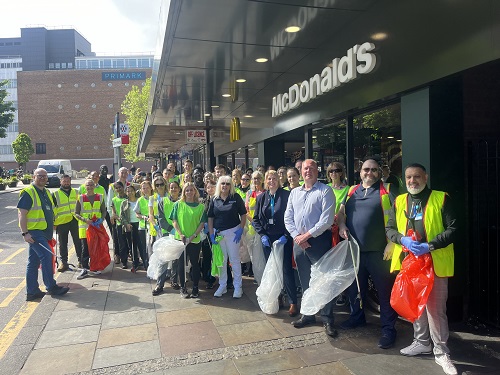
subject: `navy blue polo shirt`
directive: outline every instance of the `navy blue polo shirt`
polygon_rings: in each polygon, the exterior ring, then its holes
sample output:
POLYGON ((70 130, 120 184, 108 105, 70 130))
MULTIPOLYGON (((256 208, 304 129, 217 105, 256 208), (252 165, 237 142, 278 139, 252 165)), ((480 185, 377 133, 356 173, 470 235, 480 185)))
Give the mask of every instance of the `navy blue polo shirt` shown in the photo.
POLYGON ((233 228, 241 223, 241 216, 246 215, 247 212, 243 200, 238 194, 234 194, 226 199, 225 200, 219 197, 212 199, 209 206, 208 213, 208 217, 214 219, 213 226, 217 230, 221 231, 233 228))
MULTIPOLYGON (((376 251, 383 252, 387 243, 385 232, 385 226, 380 194, 380 183, 378 182, 366 189, 361 185, 356 189, 352 196, 348 198, 345 204, 346 224, 347 228, 358 244, 361 252, 376 251)), ((390 193, 391 203, 395 199, 390 193)))

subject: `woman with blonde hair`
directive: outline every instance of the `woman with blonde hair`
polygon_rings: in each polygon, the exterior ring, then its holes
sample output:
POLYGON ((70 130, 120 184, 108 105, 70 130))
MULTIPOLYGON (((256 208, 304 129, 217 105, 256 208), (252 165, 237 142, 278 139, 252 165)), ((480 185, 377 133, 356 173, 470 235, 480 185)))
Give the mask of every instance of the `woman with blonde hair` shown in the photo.
POLYGON ((198 298, 199 294, 199 290, 198 285, 200 277, 200 268, 199 261, 201 246, 200 232, 203 230, 206 219, 205 206, 199 202, 199 193, 194 183, 190 182, 185 182, 180 198, 174 205, 170 216, 175 230, 175 238, 182 241, 186 246, 185 250, 180 256, 177 262, 181 289, 180 293, 182 298, 198 298), (190 294, 187 291, 185 277, 185 268, 187 265, 185 261, 188 256, 192 269, 193 288, 190 294))
POLYGON ((241 298, 243 293, 242 288, 242 279, 239 246, 246 220, 246 211, 244 203, 240 196, 236 193, 232 181, 231 176, 221 176, 218 180, 214 197, 210 203, 208 213, 208 224, 210 237, 212 244, 217 244, 216 237, 219 233, 223 237, 220 243, 224 258, 222 266, 220 269, 219 287, 214 294, 215 297, 220 297, 227 292, 227 264, 228 258, 232 266, 234 289, 233 298, 241 298))

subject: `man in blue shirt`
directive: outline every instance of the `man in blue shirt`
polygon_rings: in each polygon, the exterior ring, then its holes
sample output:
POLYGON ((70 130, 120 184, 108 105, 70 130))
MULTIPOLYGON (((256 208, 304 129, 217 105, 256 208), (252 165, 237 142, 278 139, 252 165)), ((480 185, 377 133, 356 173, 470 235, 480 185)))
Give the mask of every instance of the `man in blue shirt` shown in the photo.
POLYGON ((55 281, 53 275, 53 256, 51 253, 48 242, 53 237, 54 205, 51 195, 45 187, 47 180, 47 173, 45 169, 39 168, 34 171, 34 180, 33 184, 22 190, 20 194, 20 198, 17 206, 18 210, 19 224, 21 230, 21 234, 29 245, 29 253, 26 273, 27 301, 33 301, 42 298, 46 294, 39 289, 38 278, 38 268, 41 263, 42 271, 43 281, 49 294, 54 295, 62 295, 68 292, 69 288, 58 286, 55 281))
MULTIPOLYGON (((330 187, 318 181, 318 170, 317 163, 311 159, 307 159, 302 164, 302 169, 301 173, 305 184, 292 190, 289 197, 284 219, 286 228, 294 240, 294 254, 302 287, 304 292, 308 289, 312 265, 318 261, 327 251, 331 249, 332 241, 331 227, 334 221, 335 207, 335 197, 330 187)), ((338 335, 333 326, 334 321, 333 314, 333 300, 320 310, 326 333, 333 338, 338 335)), ((316 321, 314 316, 302 315, 300 319, 291 323, 297 328, 301 328, 316 321)))

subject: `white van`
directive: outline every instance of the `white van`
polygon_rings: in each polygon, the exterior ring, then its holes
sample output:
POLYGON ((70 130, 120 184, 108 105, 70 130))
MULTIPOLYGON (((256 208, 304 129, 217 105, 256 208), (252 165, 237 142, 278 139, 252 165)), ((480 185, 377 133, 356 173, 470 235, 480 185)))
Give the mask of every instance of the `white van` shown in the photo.
POLYGON ((50 187, 54 186, 59 188, 60 184, 60 178, 65 174, 72 176, 73 172, 70 159, 51 159, 49 160, 40 160, 38 164, 37 168, 42 168, 47 171, 48 177, 47 186, 50 187))

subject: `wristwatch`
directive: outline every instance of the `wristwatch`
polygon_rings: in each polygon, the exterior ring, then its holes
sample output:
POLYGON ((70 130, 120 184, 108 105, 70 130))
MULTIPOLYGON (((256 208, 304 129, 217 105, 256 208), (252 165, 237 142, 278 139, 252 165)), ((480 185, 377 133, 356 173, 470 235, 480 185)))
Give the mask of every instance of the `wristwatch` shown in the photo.
POLYGON ((30 232, 22 232, 21 234, 23 237, 30 232))
POLYGON ((435 249, 434 245, 430 243, 429 244, 429 251, 434 251, 435 249))

